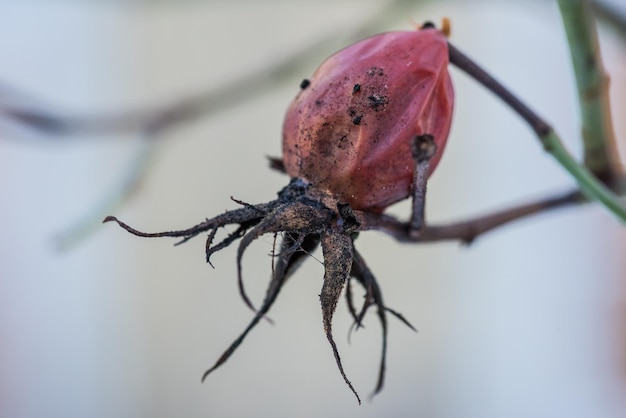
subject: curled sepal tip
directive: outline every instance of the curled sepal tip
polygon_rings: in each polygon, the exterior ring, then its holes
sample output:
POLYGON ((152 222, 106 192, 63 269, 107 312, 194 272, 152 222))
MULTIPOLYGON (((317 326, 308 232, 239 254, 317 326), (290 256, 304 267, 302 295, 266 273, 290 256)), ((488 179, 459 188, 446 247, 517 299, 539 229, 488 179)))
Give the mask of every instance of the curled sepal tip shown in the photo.
POLYGON ((267 313, 273 304, 287 278, 287 267, 295 253, 299 250, 299 246, 294 246, 291 239, 283 241, 277 265, 285 267, 275 269, 271 280, 268 286, 264 300, 260 308, 256 311, 255 315, 243 332, 231 344, 218 359, 213 366, 204 373, 201 379, 202 382, 215 370, 225 363, 241 344, 247 335, 267 313))

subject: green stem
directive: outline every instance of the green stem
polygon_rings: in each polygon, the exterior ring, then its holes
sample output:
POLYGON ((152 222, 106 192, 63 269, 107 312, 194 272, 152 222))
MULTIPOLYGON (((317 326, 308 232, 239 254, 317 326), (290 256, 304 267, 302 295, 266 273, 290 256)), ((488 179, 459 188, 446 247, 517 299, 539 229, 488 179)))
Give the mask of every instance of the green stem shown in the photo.
POLYGON ((604 74, 598 43, 596 30, 591 6, 588 0, 558 0, 563 23, 567 36, 568 43, 577 85, 582 123, 582 134, 584 142, 585 155, 584 160, 586 166, 598 177, 609 184, 613 183, 617 176, 613 159, 615 155, 615 142, 611 119, 611 115, 608 97, 608 77, 604 74))
POLYGON ((540 138, 545 148, 577 181, 581 192, 589 199, 598 201, 622 220, 626 223, 626 208, 623 203, 609 188, 599 181, 588 169, 577 162, 566 149, 558 136, 554 131, 550 131, 548 134, 540 138))

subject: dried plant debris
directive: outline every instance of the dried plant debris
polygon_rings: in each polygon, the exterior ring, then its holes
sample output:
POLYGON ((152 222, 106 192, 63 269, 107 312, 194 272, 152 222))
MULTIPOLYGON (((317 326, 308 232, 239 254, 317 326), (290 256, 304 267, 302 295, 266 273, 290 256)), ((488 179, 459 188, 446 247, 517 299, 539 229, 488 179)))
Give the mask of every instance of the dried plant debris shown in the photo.
POLYGON ((207 262, 212 254, 240 239, 236 257, 240 294, 246 304, 255 311, 254 317, 242 333, 203 376, 203 380, 226 361, 239 346, 247 335, 268 312, 288 277, 295 272, 305 257, 321 244, 325 267, 324 281, 320 296, 324 329, 342 376, 360 403, 360 398, 345 374, 332 332, 332 319, 343 290, 352 278, 365 288, 364 303, 358 311, 355 306, 350 285, 345 293, 350 312, 357 327, 361 327, 364 316, 371 306, 376 306, 378 317, 382 327, 383 339, 379 376, 375 392, 382 390, 384 378, 387 332, 386 313, 390 313, 412 328, 402 316, 384 305, 378 283, 360 255, 354 248, 354 240, 360 227, 359 216, 347 204, 336 204, 333 210, 326 205, 332 199, 326 194, 321 194, 301 179, 295 179, 278 194, 278 199, 264 204, 254 205, 241 203, 242 207, 222 214, 185 230, 151 233, 141 232, 112 217, 106 217, 105 222, 115 221, 128 232, 141 237, 180 237, 182 243, 201 234, 208 233, 206 248, 207 262), (264 300, 259 308, 255 308, 246 294, 242 274, 242 257, 250 243, 264 234, 280 234, 282 238, 279 250, 274 254, 273 272, 264 300), (218 242, 213 242, 219 229, 228 225, 235 225, 237 229, 218 242))

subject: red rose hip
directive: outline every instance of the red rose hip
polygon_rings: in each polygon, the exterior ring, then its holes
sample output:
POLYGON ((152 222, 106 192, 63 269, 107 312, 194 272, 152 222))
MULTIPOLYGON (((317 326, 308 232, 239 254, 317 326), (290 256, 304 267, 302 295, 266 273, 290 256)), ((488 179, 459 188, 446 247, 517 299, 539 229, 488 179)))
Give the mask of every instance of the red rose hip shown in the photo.
POLYGON ((283 160, 287 173, 292 177, 302 178, 318 188, 330 192, 338 201, 350 203, 354 209, 380 212, 390 205, 410 196, 415 161, 412 156, 410 143, 417 135, 432 134, 438 151, 430 162, 430 173, 435 168, 442 154, 450 128, 453 104, 453 89, 448 70, 448 52, 446 36, 435 29, 424 30, 391 32, 374 36, 347 47, 327 59, 316 71, 309 81, 301 84, 302 89, 288 109, 283 126, 283 160))

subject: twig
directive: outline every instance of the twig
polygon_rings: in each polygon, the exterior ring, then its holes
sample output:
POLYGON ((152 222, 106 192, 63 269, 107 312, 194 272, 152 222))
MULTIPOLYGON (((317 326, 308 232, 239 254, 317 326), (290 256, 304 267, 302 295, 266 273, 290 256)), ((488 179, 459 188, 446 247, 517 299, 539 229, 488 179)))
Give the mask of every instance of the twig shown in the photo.
POLYGON ((529 203, 465 221, 438 226, 425 226, 419 231, 412 230, 406 222, 402 222, 391 216, 354 211, 357 219, 361 224, 360 230, 379 230, 388 234, 401 242, 423 243, 448 240, 459 240, 468 244, 475 240, 478 236, 510 222, 549 210, 569 205, 583 203, 584 199, 579 191, 573 191, 562 195, 529 203))
POLYGON ((626 222, 626 210, 619 197, 603 184, 584 166, 578 163, 569 153, 562 144, 561 140, 549 125, 533 111, 510 92, 506 88, 470 59, 449 43, 450 62, 458 67, 495 94, 520 115, 531 127, 544 147, 577 181, 581 191, 587 198, 601 202, 602 204, 624 222, 626 222))
MULTIPOLYGON (((328 53, 329 45, 350 43, 366 35, 370 35, 383 19, 400 14, 410 6, 415 6, 417 0, 390 0, 347 34, 345 28, 335 33, 329 33, 309 45, 262 68, 255 68, 248 74, 205 92, 181 99, 171 104, 158 108, 124 111, 117 114, 90 116, 64 116, 50 111, 38 104, 29 104, 22 98, 20 106, 0 102, 0 116, 8 117, 47 134, 61 136, 66 140, 69 136, 85 133, 162 132, 201 117, 206 118, 236 106, 258 95, 272 91, 277 84, 298 73, 312 57, 328 53)), ((21 93, 9 90, 12 95, 28 97, 21 93)))

